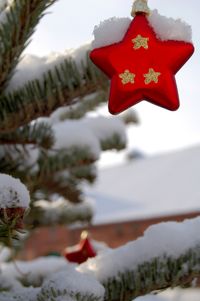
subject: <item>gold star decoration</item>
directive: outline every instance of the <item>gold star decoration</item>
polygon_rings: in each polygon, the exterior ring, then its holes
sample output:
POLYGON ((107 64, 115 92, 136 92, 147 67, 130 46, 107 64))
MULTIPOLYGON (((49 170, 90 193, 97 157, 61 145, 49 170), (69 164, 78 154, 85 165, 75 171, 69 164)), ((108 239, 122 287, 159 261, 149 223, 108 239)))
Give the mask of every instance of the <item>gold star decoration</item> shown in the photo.
POLYGON ((144 49, 148 49, 148 43, 149 39, 147 36, 147 38, 140 36, 142 35, 136 35, 138 36, 134 39, 132 39, 133 44, 134 42, 134 47, 132 47, 136 50, 141 48, 142 46, 144 49))
POLYGON ((119 76, 121 78, 122 82, 123 85, 124 83, 124 85, 129 83, 134 84, 135 81, 134 80, 136 75, 132 73, 128 70, 125 70, 123 74, 122 72, 119 76))
POLYGON ((145 79, 145 83, 146 85, 151 83, 152 82, 158 83, 159 79, 157 78, 162 74, 159 72, 155 72, 153 68, 149 68, 149 72, 146 74, 144 74, 145 79))

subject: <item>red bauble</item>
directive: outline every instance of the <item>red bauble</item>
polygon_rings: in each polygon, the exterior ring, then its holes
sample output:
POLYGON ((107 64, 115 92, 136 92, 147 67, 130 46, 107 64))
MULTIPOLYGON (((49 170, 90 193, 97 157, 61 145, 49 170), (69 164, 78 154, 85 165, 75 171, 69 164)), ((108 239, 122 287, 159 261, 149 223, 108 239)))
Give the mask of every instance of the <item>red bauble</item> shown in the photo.
POLYGON ((118 43, 93 50, 90 55, 91 60, 111 79, 111 84, 109 102, 109 111, 113 114, 117 114, 134 105, 143 100, 146 100, 154 104, 173 111, 179 108, 179 98, 175 79, 175 75, 178 71, 192 55, 194 51, 193 45, 187 42, 170 40, 164 41, 158 39, 145 14, 141 13, 136 15, 122 41, 118 43))
POLYGON ((1 220, 7 225, 13 225, 14 229, 19 230, 24 228, 24 223, 23 221, 25 213, 27 209, 27 208, 18 207, 16 208, 1 208, 0 211, 0 220, 1 220))
POLYGON ((80 264, 84 262, 89 258, 97 256, 96 255, 96 253, 92 245, 88 236, 87 232, 84 231, 81 235, 81 239, 78 245, 72 246, 74 247, 69 247, 64 250, 64 255, 68 261, 80 264))

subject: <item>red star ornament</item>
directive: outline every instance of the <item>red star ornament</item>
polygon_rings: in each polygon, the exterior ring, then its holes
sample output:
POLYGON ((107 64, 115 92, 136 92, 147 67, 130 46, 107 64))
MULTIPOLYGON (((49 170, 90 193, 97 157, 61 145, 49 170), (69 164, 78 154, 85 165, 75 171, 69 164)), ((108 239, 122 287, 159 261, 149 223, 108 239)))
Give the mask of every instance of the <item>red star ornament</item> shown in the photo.
POLYGON ((192 55, 194 51, 194 46, 189 42, 169 40, 165 41, 160 40, 149 23, 145 13, 140 13, 135 16, 132 22, 122 41, 111 45, 95 49, 90 54, 90 58, 111 80, 109 103, 109 110, 111 114, 117 114, 121 112, 143 100, 146 100, 154 104, 172 111, 177 110, 179 106, 179 97, 175 79, 175 75, 192 55))
POLYGON ((81 239, 78 245, 76 245, 72 247, 67 247, 64 251, 64 255, 68 261, 80 264, 84 262, 89 258, 97 256, 96 255, 96 253, 89 239, 87 231, 83 231, 81 235, 81 239))

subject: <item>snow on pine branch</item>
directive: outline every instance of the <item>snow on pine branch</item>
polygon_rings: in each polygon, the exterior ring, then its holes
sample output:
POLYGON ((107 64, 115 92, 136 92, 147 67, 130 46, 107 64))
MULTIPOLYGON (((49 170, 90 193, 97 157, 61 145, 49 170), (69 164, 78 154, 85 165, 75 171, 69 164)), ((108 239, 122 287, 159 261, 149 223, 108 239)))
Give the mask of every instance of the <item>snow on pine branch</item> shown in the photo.
POLYGON ((67 59, 73 59, 78 65, 83 61, 85 61, 87 52, 90 48, 90 44, 86 44, 76 49, 69 49, 62 53, 58 53, 54 52, 46 56, 40 57, 35 55, 27 54, 25 55, 17 66, 16 70, 14 75, 10 81, 6 92, 10 92, 19 88, 23 86, 28 82, 36 79, 40 80, 45 73, 57 66, 57 68, 61 64, 67 59))
POLYGON ((158 293, 159 294, 151 294, 141 297, 139 297, 133 301, 199 301, 199 296, 200 292, 199 288, 189 288, 185 289, 177 288, 175 289, 170 289, 166 291, 158 293))
MULTIPOLYGON (((136 270, 138 266, 144 263, 163 256, 176 259, 185 254, 185 253, 193 248, 200 246, 199 228, 200 226, 200 216, 198 218, 187 220, 181 223, 175 222, 164 222, 150 227, 145 231, 144 236, 117 249, 103 253, 93 259, 90 259, 79 267, 78 270, 82 272, 94 275, 101 283, 105 283, 108 279, 117 277, 121 274, 131 271, 136 270)), ((184 272, 187 272, 187 264, 183 268, 184 272)), ((164 272, 164 266, 161 267, 164 272)))
POLYGON ((15 263, 11 262, 6 262, 1 264, 1 270, 3 275, 5 279, 9 279, 8 284, 13 280, 13 285, 12 290, 16 290, 16 289, 20 288, 20 280, 22 283, 24 279, 27 285, 38 287, 42 285, 40 284, 50 275, 68 269, 69 262, 63 257, 47 256, 49 257, 41 257, 28 261, 17 261, 18 270, 15 266, 15 263), (14 282, 18 280, 18 284, 14 282))
POLYGON ((11 144, 2 144, 4 145, 0 145, 0 160, 4 160, 4 159, 9 153, 9 157, 14 161, 19 163, 18 167, 21 172, 25 168, 32 168, 32 171, 37 171, 38 167, 37 163, 39 156, 40 153, 38 148, 34 145, 29 144, 25 146, 24 145, 16 144, 14 146, 11 144))
POLYGON ((53 125, 53 129, 55 134, 55 143, 54 148, 57 150, 64 149, 76 146, 79 147, 85 147, 97 158, 99 157, 101 150, 101 141, 112 139, 113 135, 117 135, 119 138, 121 144, 124 145, 126 142, 126 137, 125 124, 118 118, 95 117, 97 118, 85 118, 78 120, 67 120, 53 125))
POLYGON ((123 122, 123 121, 118 118, 108 118, 101 116, 93 118, 87 118, 83 119, 83 124, 84 124, 89 127, 94 134, 100 141, 108 139, 115 134, 117 134, 120 138, 121 140, 125 145, 126 141, 126 137, 125 126, 123 122))
POLYGON ((56 201, 51 202, 43 200, 38 201, 34 202, 34 207, 32 209, 36 211, 33 218, 35 223, 36 222, 41 225, 45 225, 47 226, 57 224, 68 224, 73 223, 77 221, 89 221, 91 220, 94 213, 94 209, 92 203, 86 200, 79 204, 73 204, 62 198, 61 198, 56 201))
MULTIPOLYGON (((78 64, 86 59, 86 54, 91 48, 91 44, 89 43, 75 49, 71 49, 67 50, 63 53, 52 53, 47 56, 40 57, 28 54, 24 56, 18 65, 13 76, 8 85, 7 92, 10 92, 24 86, 24 84, 32 80, 39 79, 39 81, 48 70, 52 70, 56 66, 58 66, 66 60, 71 58, 78 64)), ((153 10, 151 15, 148 17, 150 22, 158 37, 162 40, 178 40, 190 42, 192 37, 191 27, 180 19, 176 20, 159 15, 157 10, 153 10)), ((121 41, 127 30, 132 20, 128 18, 111 18, 100 23, 99 27, 95 25, 94 34, 95 39, 92 44, 93 48, 95 48, 104 46, 121 41)))
POLYGON ((50 116, 50 120, 52 124, 54 124, 62 121, 68 119, 78 119, 82 118, 90 111, 92 111, 103 102, 105 102, 107 97, 103 91, 97 91, 99 92, 94 92, 86 95, 80 98, 78 98, 74 99, 74 103, 72 105, 68 106, 64 106, 60 107, 53 112, 50 116))
POLYGON ((56 150, 67 149, 74 146, 87 148, 96 159, 98 159, 101 151, 99 142, 90 129, 90 128, 83 126, 82 122, 78 120, 66 120, 68 121, 61 122, 53 126, 53 128, 55 135, 55 142, 54 149, 56 150))
POLYGON ((5 174, 0 174, 0 208, 20 208, 18 207, 26 208, 29 206, 30 200, 30 196, 28 191, 24 184, 22 184, 20 180, 5 174))
MULTIPOLYGON (((13 292, 1 292, 1 301, 38 301, 37 297, 40 290, 40 288, 30 287, 24 287, 20 289, 13 292)), ((63 301, 65 300, 60 300, 63 301)))
MULTIPOLYGON (((153 10, 148 18, 150 24, 154 30, 158 38, 162 40, 175 40, 180 41, 191 42, 192 38, 192 31, 190 25, 189 25, 180 19, 176 20, 172 18, 168 18, 159 14, 157 10, 153 10)), ((118 18, 114 17, 109 19, 102 22, 97 26, 95 26, 93 34, 94 34, 94 40, 92 43, 92 48, 97 48, 109 45, 120 42, 123 38, 127 31, 130 25, 132 20, 129 18, 118 18)))
POLYGON ((41 291, 38 296, 38 301, 43 300, 50 300, 53 291, 56 301, 61 300, 59 301, 68 300, 82 300, 99 301, 103 300, 104 294, 104 290, 103 286, 99 282, 89 275, 85 275, 76 271, 73 267, 69 266, 66 271, 62 271, 50 276, 44 283, 42 286, 41 291))
MULTIPOLYGON (((1 0, 0 5, 0 13, 2 13, 2 10, 3 12, 6 8, 8 4, 8 0, 1 0)), ((1 14, 0 15, 1 17, 1 14)))
POLYGON ((10 11, 10 7, 13 1, 14 0, 1 0, 0 5, 0 23, 5 23, 7 19, 7 17, 6 17, 8 12, 10 11))

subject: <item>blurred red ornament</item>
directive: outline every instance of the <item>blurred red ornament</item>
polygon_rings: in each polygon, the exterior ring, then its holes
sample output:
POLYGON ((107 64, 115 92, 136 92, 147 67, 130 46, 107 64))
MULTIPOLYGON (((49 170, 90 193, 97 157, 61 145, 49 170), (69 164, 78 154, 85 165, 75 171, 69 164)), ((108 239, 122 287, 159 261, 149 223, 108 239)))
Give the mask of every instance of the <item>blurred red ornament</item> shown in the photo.
POLYGON ((64 255, 68 261, 80 264, 84 262, 89 258, 97 256, 96 255, 96 253, 90 241, 87 231, 83 231, 81 235, 80 243, 72 247, 67 247, 64 251, 64 255))
POLYGON ((23 221, 25 213, 27 209, 28 208, 17 207, 19 208, 1 208, 0 211, 0 220, 2 220, 8 226, 12 224, 13 228, 17 230, 23 229, 24 227, 24 223, 23 221))
POLYGON ((157 38, 156 34, 150 25, 145 13, 137 13, 124 37, 122 41, 111 45, 95 49, 91 52, 90 57, 93 62, 111 79, 111 84, 109 102, 109 111, 113 114, 117 114, 134 105, 143 100, 146 100, 154 104, 173 111, 179 108, 179 98, 175 79, 175 75, 178 71, 186 62, 190 58, 194 51, 194 47, 192 43, 181 41, 169 40, 163 41, 157 38))

